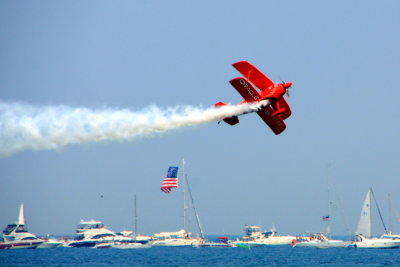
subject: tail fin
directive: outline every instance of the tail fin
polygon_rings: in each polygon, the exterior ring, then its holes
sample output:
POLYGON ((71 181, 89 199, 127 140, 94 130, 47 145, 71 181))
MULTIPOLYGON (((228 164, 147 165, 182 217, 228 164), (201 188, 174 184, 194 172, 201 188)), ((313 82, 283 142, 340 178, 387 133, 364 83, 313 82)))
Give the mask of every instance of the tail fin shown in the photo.
MULTIPOLYGON (((238 116, 233 116, 231 117, 227 117, 223 119, 225 122, 231 125, 234 125, 239 123, 239 121, 238 116)), ((219 102, 214 105, 217 108, 224 106, 225 106, 229 105, 223 102, 219 102)))
POLYGON ((219 102, 213 105, 217 108, 228 105, 229 104, 227 104, 223 102, 219 102))

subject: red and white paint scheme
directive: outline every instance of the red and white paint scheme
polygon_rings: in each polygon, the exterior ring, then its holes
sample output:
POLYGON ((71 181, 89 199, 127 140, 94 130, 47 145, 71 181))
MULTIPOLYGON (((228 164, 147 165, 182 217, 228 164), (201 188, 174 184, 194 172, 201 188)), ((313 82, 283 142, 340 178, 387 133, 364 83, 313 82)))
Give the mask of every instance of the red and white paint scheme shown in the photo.
MULTIPOLYGON (((258 109, 254 110, 272 130, 277 135, 284 131, 286 127, 284 120, 288 118, 292 113, 290 108, 284 97, 286 93, 288 96, 288 89, 292 86, 292 82, 274 84, 269 78, 253 65, 246 61, 241 61, 231 64, 245 77, 239 77, 235 78, 230 81, 231 84, 245 100, 239 104, 250 103, 261 103, 258 109)), ((231 125, 239 123, 238 116, 224 118, 225 122, 231 125)), ((228 105, 222 102, 217 103, 214 107, 219 107, 228 105)), ((247 112, 239 115, 241 115, 248 113, 247 112)))

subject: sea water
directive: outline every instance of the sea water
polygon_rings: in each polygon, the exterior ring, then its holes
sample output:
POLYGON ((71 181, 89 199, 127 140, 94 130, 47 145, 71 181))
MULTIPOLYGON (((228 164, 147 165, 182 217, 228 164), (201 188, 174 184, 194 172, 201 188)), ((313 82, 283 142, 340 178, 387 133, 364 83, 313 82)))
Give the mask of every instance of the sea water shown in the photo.
POLYGON ((293 248, 289 246, 260 246, 248 249, 244 248, 205 248, 183 247, 154 247, 146 249, 122 249, 68 248, 32 249, 0 250, 0 266, 400 266, 400 249, 367 249, 333 248, 326 249, 310 248, 293 248))

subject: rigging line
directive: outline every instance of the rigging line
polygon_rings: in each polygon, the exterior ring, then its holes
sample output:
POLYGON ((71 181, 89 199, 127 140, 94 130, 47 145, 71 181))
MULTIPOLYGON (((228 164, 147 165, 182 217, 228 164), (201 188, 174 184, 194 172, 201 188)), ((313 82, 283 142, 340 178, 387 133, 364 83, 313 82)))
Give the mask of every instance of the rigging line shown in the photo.
POLYGON ((382 216, 381 212, 379 207, 374 193, 372 189, 372 188, 369 189, 371 190, 374 200, 374 201, 376 205, 381 221, 384 227, 385 233, 388 234, 388 232, 382 216))
POLYGON ((187 180, 187 176, 185 173, 186 183, 187 187, 191 201, 193 209, 195 214, 199 229, 200 233, 202 239, 204 239, 204 235, 203 230, 201 226, 200 220, 194 204, 194 202, 191 191, 188 179, 187 180))
POLYGON ((343 218, 342 222, 344 225, 345 229, 348 234, 350 233, 350 230, 347 217, 345 212, 343 210, 345 206, 343 203, 339 193, 333 180, 332 178, 331 181, 330 180, 333 190, 333 191, 335 195, 340 208, 339 209, 340 216, 343 218))

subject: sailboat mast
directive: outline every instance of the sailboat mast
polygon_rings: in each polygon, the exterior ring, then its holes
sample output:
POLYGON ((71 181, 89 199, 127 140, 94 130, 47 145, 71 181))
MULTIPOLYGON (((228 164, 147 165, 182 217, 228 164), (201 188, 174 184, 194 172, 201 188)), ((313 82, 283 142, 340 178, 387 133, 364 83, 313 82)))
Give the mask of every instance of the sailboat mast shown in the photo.
POLYGON ((187 177, 186 178, 186 182, 188 190, 192 205, 194 213, 195 213, 196 218, 199 229, 200 235, 201 238, 204 239, 204 234, 200 221, 198 214, 195 207, 193 198, 189 184, 187 177))
POLYGON ((389 233, 391 234, 393 230, 392 219, 393 219, 392 216, 392 207, 391 196, 389 192, 388 197, 388 204, 389 220, 389 233))
POLYGON ((137 232, 137 204, 136 193, 134 196, 134 236, 136 240, 137 232))
POLYGON ((326 232, 329 237, 331 233, 331 226, 332 214, 331 216, 332 208, 332 203, 330 190, 331 186, 332 172, 332 168, 331 164, 328 164, 327 171, 327 184, 328 210, 328 216, 326 232))
POLYGON ((182 182, 183 206, 183 229, 185 232, 186 234, 186 227, 187 229, 186 222, 186 208, 187 210, 186 203, 186 192, 185 175, 185 161, 183 157, 182 159, 182 182))

